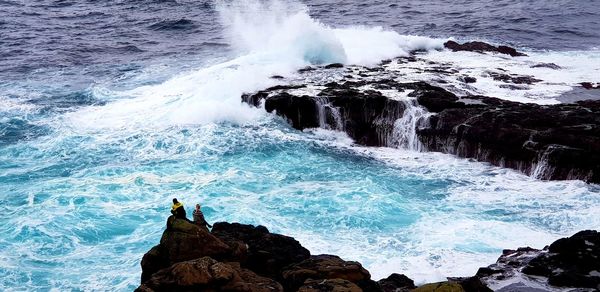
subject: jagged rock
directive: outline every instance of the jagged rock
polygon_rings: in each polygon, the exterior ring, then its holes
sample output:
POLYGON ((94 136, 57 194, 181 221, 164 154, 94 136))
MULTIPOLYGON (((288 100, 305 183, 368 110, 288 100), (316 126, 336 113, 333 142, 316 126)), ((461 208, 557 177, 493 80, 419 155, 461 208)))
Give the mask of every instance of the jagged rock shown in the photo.
POLYGON ((361 263, 349 261, 345 261, 337 256, 331 255, 316 255, 299 263, 288 266, 282 272, 282 283, 287 290, 295 291, 304 284, 307 279, 315 280, 338 279, 346 280, 355 284, 360 287, 363 291, 378 291, 378 285, 370 279, 370 275, 368 271, 362 267, 361 263))
POLYGON ((540 64, 536 64, 529 67, 534 68, 548 68, 556 70, 562 69, 562 67, 556 64, 552 63, 538 63, 540 64))
POLYGON ((588 230, 579 232, 571 237, 559 239, 550 245, 546 253, 543 253, 531 260, 523 270, 524 274, 536 275, 548 277, 548 282, 552 285, 556 286, 579 287, 600 289, 600 232, 588 230))
POLYGON ((159 247, 161 252, 166 258, 169 264, 173 264, 179 262, 202 257, 209 256, 217 259, 226 258, 231 252, 231 248, 219 239, 197 225, 181 219, 177 219, 172 216, 168 218, 167 227, 161 238, 159 247))
POLYGON ((579 84, 584 88, 589 90, 592 89, 600 89, 600 84, 598 84, 595 86, 594 87, 593 83, 589 82, 583 82, 579 84))
POLYGON ((164 268, 169 266, 169 262, 162 254, 160 250, 160 245, 155 246, 143 256, 141 263, 142 271, 141 278, 141 282, 144 282, 150 278, 154 273, 164 268))
POLYGON ((527 84, 529 85, 542 81, 542 80, 531 77, 533 76, 528 76, 512 75, 495 72, 488 72, 489 75, 495 80, 504 82, 508 83, 521 84, 527 84))
POLYGON ((498 291, 546 291, 535 288, 548 287, 548 289, 556 289, 552 286, 577 288, 577 291, 591 291, 595 289, 600 289, 600 273, 596 272, 600 270, 600 232, 588 230, 579 232, 571 237, 559 239, 542 250, 526 247, 515 250, 504 250, 502 255, 497 262, 486 268, 480 268, 475 277, 486 283, 493 283, 498 291), (521 273, 544 277, 533 277, 526 281, 521 273), (529 281, 538 282, 532 285, 529 281))
POLYGON ((477 81, 478 80, 474 77, 466 76, 462 77, 460 77, 459 80, 466 83, 476 83, 477 81))
POLYGON ((520 56, 527 56, 527 55, 519 52, 515 49, 507 46, 498 46, 498 47, 482 42, 477 41, 460 44, 454 41, 447 41, 443 46, 453 51, 463 51, 486 52, 495 52, 509 55, 513 57, 520 56))
POLYGON ((150 278, 152 274, 161 269, 176 263, 206 256, 222 259, 229 258, 232 253, 232 248, 208 232, 196 225, 184 220, 170 216, 167 221, 167 228, 163 233, 160 244, 154 247, 147 253, 144 256, 141 263, 142 269, 142 282, 150 278))
MULTIPOLYGON (((377 91, 369 90, 363 92, 353 89, 362 84, 348 81, 342 84, 333 82, 325 85, 326 87, 317 97, 292 95, 286 92, 275 93, 270 95, 268 91, 262 91, 252 95, 246 95, 242 97, 243 101, 256 106, 260 105, 261 100, 265 100, 265 109, 269 112, 275 112, 279 115, 284 117, 291 123, 294 128, 302 130, 308 128, 314 128, 322 126, 327 126, 334 129, 343 130, 360 144, 371 146, 385 145, 393 130, 393 121, 401 117, 406 106, 400 101, 389 99, 377 91), (321 125, 321 121, 325 121, 325 125, 321 125), (322 112, 325 116, 321 117, 322 112)), ((382 87, 391 81, 387 80, 376 84, 382 87)))
MULTIPOLYGON (((445 89, 423 82, 401 83, 389 79, 336 82, 327 83, 317 96, 296 96, 283 91, 261 91, 252 95, 244 95, 244 101, 257 106, 264 100, 266 109, 288 119, 294 128, 300 129, 322 127, 344 131, 359 144, 369 146, 395 146, 395 122, 403 116, 407 107, 412 106, 406 102, 384 96, 380 91, 363 88, 369 86, 375 89, 404 91, 411 90, 408 96, 416 98, 419 105, 436 115, 431 116, 426 124, 417 128, 416 135, 426 150, 443 152, 487 162, 504 167, 512 168, 541 179, 579 179, 590 182, 600 183, 600 101, 581 101, 571 104, 548 105, 524 104, 483 96, 469 96, 459 97, 445 89)), ((509 75, 495 72, 498 79, 521 84, 527 84, 540 81, 529 76, 509 75)))
POLYGON ((416 292, 463 292, 465 291, 461 285, 457 283, 453 282, 438 282, 440 283, 436 283, 426 284, 421 286, 411 291, 416 292))
POLYGON ((363 290, 355 284, 349 281, 341 279, 327 279, 323 280, 319 279, 320 280, 308 280, 296 291, 301 292, 362 292, 363 290))
POLYGON ((198 259, 176 263, 168 268, 159 271, 153 274, 151 278, 144 282, 136 291, 142 292, 159 291, 218 291, 271 292, 283 292, 282 286, 274 280, 259 276, 249 270, 240 268, 238 264, 232 263, 225 263, 219 262, 209 257, 203 257, 198 259))
POLYGON ((600 101, 581 101, 574 104, 564 104, 549 106, 517 103, 487 97, 469 96, 469 100, 478 101, 465 104, 452 95, 433 94, 426 92, 418 97, 418 102, 430 111, 439 113, 429 119, 430 128, 419 130, 418 135, 428 150, 445 152, 468 158, 472 158, 515 169, 542 179, 579 179, 591 182, 600 182, 600 123, 600 101))
POLYGON ((380 287, 383 292, 405 292, 410 291, 416 287, 413 280, 402 274, 393 273, 388 277, 384 279, 379 280, 378 283, 380 287))
POLYGON ((345 67, 344 66, 344 65, 340 63, 331 63, 333 64, 329 64, 323 67, 326 69, 341 68, 345 67))
POLYGON ((255 226, 236 223, 217 222, 213 225, 212 234, 231 245, 232 242, 244 242, 247 246, 247 256, 245 260, 241 262, 243 266, 261 275, 276 279, 280 276, 281 269, 286 266, 309 258, 310 252, 302 246, 294 238, 282 235, 270 233, 266 227, 262 226, 255 226))
POLYGON ((299 73, 303 73, 316 70, 314 67, 308 66, 303 68, 302 68, 298 70, 299 73))

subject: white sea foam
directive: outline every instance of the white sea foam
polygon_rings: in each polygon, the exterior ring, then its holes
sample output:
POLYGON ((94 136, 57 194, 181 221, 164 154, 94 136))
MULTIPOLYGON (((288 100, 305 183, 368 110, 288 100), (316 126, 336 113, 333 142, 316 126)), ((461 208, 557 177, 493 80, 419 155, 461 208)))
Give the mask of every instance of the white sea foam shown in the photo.
MULTIPOLYGON (((419 283, 440 280, 447 276, 472 276, 478 267, 494 263, 501 249, 528 245, 538 248, 580 229, 600 227, 599 192, 581 181, 542 182, 513 171, 437 153, 422 153, 398 149, 357 147, 345 133, 323 130, 293 132, 266 117, 263 110, 242 105, 239 95, 276 84, 271 75, 290 75, 307 64, 338 62, 369 65, 414 49, 440 48, 440 40, 405 36, 379 28, 352 27, 330 28, 309 17, 304 6, 274 1, 269 4, 220 3, 219 12, 239 56, 229 61, 178 74, 164 83, 122 91, 94 90, 96 96, 110 102, 104 106, 93 106, 70 113, 56 122, 57 134, 31 142, 14 160, 22 167, 4 170, 3 176, 28 177, 52 172, 57 165, 75 173, 71 176, 54 175, 40 183, 18 185, 28 191, 27 208, 1 207, 6 220, 2 228, 10 239, 34 232, 40 239, 10 244, 10 253, 1 253, 0 266, 11 273, 20 273, 18 264, 36 266, 22 261, 39 261, 60 266, 51 268, 54 287, 90 290, 114 289, 127 291, 139 283, 139 259, 158 240, 169 205, 164 203, 174 195, 186 202, 203 201, 216 211, 210 221, 224 220, 266 225, 273 231, 293 236, 314 253, 331 253, 362 262, 378 280, 392 272, 405 273, 419 283), (440 182, 440 191, 425 191, 419 196, 435 196, 431 199, 393 197, 396 180, 412 181, 409 189, 440 182), (354 159, 381 163, 373 174, 352 170, 356 167, 368 168, 368 163, 354 163, 354 159), (214 123, 227 122, 252 127, 231 129, 214 123), (316 179, 307 179, 315 170, 324 172, 316 179), (74 274, 82 277, 81 283, 70 282, 74 274), (86 160, 94 160, 94 165, 81 169, 86 160), (385 172, 393 173, 388 179, 376 177, 385 172), (311 159, 330 160, 325 166, 311 159), (274 169, 281 164, 292 164, 283 169, 274 169), (376 193, 369 189, 387 185, 376 193), (324 148, 342 152, 322 153, 324 148), (93 265, 97 273, 84 270, 93 265), (338 154, 342 160, 329 159, 338 154), (72 157, 82 158, 73 164, 72 157), (293 157, 297 151, 305 156, 293 157), (50 256, 41 253, 53 251, 50 256)), ((504 56, 440 51, 424 55, 432 61, 449 62, 481 80, 471 91, 524 101, 549 102, 534 94, 559 93, 581 79, 593 77, 593 57, 555 53, 530 53, 530 57, 512 59, 504 56), (498 89, 498 84, 479 76, 498 65, 549 81, 533 91, 513 94, 498 89), (568 71, 528 67, 536 62, 556 62, 568 71), (560 80, 564 72, 581 73, 569 81, 560 80)), ((20 275, 11 276, 5 283, 20 283, 20 275)), ((26 287, 31 287, 31 273, 25 276, 26 287)))
MULTIPOLYGON (((324 138, 328 131, 314 131, 317 138, 330 146, 344 148, 383 161, 390 166, 399 167, 409 176, 416 175, 424 179, 440 179, 454 181, 454 186, 449 189, 449 195, 434 205, 423 206, 418 220, 407 229, 390 230, 384 233, 368 230, 340 230, 335 234, 316 234, 310 231, 284 230, 293 234, 314 253, 330 253, 337 254, 347 259, 358 260, 367 267, 375 279, 386 277, 392 273, 404 273, 419 283, 424 283, 444 280, 447 276, 472 276, 478 268, 494 263, 499 256, 502 249, 526 246, 541 248, 559 238, 572 235, 575 231, 597 228, 600 224, 600 218, 594 214, 600 214, 600 193, 591 191, 586 183, 578 181, 561 181, 547 182, 534 179, 512 170, 470 161, 439 153, 423 153, 399 149, 361 147, 354 145, 343 134, 332 135, 333 139, 324 138)), ((377 200, 390 199, 383 197, 377 200)))
MULTIPOLYGON (((231 43, 240 56, 229 61, 190 72, 182 72, 162 84, 142 87, 127 91, 112 92, 117 100, 105 106, 88 108, 68 116, 68 122, 78 128, 103 128, 136 129, 143 127, 156 127, 193 124, 203 124, 215 122, 251 123, 260 118, 263 112, 240 103, 241 93, 255 91, 276 84, 269 77, 273 75, 290 75, 297 69, 310 64, 340 63, 370 65, 383 59, 407 54, 409 50, 440 48, 443 41, 419 36, 402 36, 395 32, 377 28, 354 27, 333 29, 310 17, 305 6, 294 2, 270 1, 218 2, 217 7, 231 43)), ((111 91, 97 90, 102 95, 111 91)), ((111 99, 103 96, 104 100, 111 99)))
POLYGON ((406 78, 415 80, 434 81, 441 78, 446 82, 439 85, 462 95, 466 93, 491 96, 512 101, 545 104, 555 104, 560 102, 555 98, 583 82, 595 82, 600 74, 600 51, 541 52, 526 52, 530 56, 522 57, 512 57, 500 54, 485 54, 470 52, 452 52, 447 50, 431 51, 421 57, 426 61, 422 62, 412 63, 408 66, 403 64, 392 65, 393 70, 406 74, 406 78), (515 89, 509 84, 499 80, 494 80, 490 73, 507 74, 513 74, 523 76, 531 76, 542 81, 530 85, 524 84, 515 84, 520 89, 515 89), (427 61, 432 61, 458 71, 457 73, 446 76, 434 73, 422 73, 421 69, 432 67, 427 61), (476 77, 478 82, 466 84, 455 77, 462 75, 476 77), (553 63, 561 67, 561 69, 555 69, 544 67, 532 67, 544 63, 553 63))

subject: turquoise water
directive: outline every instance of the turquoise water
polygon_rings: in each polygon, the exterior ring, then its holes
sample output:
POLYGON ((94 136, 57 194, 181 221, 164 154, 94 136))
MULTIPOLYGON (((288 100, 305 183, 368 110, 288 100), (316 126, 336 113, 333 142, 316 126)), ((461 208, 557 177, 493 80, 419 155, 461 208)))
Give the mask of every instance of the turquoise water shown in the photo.
MULTIPOLYGON (((192 43, 161 47, 162 41, 170 42, 175 31, 183 30, 188 35, 203 34, 193 21, 160 22, 169 33, 139 29, 132 40, 143 38, 147 52, 117 42, 117 51, 110 50, 90 59, 94 66, 46 67, 34 68, 21 64, 0 81, 0 290, 131 291, 139 285, 141 258, 145 252, 158 243, 174 196, 184 203, 190 213, 193 204, 202 203, 208 222, 229 221, 266 225, 271 231, 293 236, 314 254, 330 253, 363 263, 376 280, 393 272, 404 273, 419 283, 441 280, 448 276, 471 276, 479 267, 494 263, 502 249, 529 245, 538 248, 582 229, 600 228, 600 187, 579 181, 541 182, 513 171, 437 153, 422 153, 401 149, 359 147, 342 133, 323 130, 295 131, 282 119, 240 103, 240 95, 278 84, 270 75, 281 75, 296 81, 302 78, 295 70, 316 62, 372 65, 415 49, 440 50, 443 39, 407 36, 379 27, 327 27, 309 15, 305 6, 272 0, 271 5, 231 1, 240 7, 199 8, 218 24, 198 40, 209 42, 195 56, 192 43), (121 65, 138 53, 154 61, 121 65), (155 54, 184 48, 161 59, 155 54), (144 38, 147 33, 157 38, 144 38)), ((442 63, 448 62, 482 74, 493 64, 527 71, 534 62, 558 62, 566 71, 541 71, 547 83, 531 89, 535 102, 569 89, 571 84, 596 73, 590 64, 598 57, 597 51, 538 54, 519 62, 495 56, 432 51, 423 57, 442 63)), ((421 80, 408 68, 399 68, 399 82, 421 80)), ((482 92, 504 94, 496 85, 480 77, 482 92)), ((335 80, 339 74, 318 73, 311 77, 323 82, 335 80)), ((194 10, 167 2, 175 15, 194 10)), ((101 51, 82 47, 83 57, 101 51)), ((147 21, 157 22, 148 11, 147 21)))
POLYGON ((595 214, 600 198, 597 187, 578 182, 539 182, 509 171, 433 153, 429 154, 390 149, 369 149, 352 146, 342 134, 323 131, 301 133, 292 129, 282 120, 266 116, 253 126, 222 123, 185 127, 170 127, 160 131, 83 136, 65 132, 0 147, 0 179, 2 183, 0 239, 0 289, 8 290, 18 287, 43 290, 50 288, 85 290, 130 290, 138 286, 141 255, 160 240, 171 197, 178 197, 190 210, 193 203, 203 203, 207 218, 212 222, 223 220, 266 225, 273 231, 293 235, 313 252, 337 253, 349 259, 361 260, 377 278, 393 271, 407 273, 418 279, 436 279, 438 273, 452 274, 473 273, 477 266, 492 262, 502 249, 527 244, 540 246, 558 237, 599 223, 595 214))

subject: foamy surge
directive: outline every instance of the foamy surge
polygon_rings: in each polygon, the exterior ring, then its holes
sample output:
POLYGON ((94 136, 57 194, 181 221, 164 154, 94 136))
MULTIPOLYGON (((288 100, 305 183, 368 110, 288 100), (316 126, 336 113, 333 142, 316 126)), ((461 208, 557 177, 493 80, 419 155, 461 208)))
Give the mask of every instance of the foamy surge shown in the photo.
MULTIPOLYGON (((362 262, 377 280, 393 272, 404 273, 419 283, 475 274, 477 267, 493 263, 503 249, 527 245, 538 247, 579 230, 599 227, 600 189, 579 181, 542 182, 509 170, 437 153, 422 153, 398 149, 357 147, 341 132, 318 130, 301 132, 291 129, 284 121, 241 103, 239 95, 277 84, 272 75, 297 76, 296 70, 307 65, 337 62, 368 65, 418 49, 441 49, 442 40, 402 35, 380 28, 357 27, 331 28, 312 18, 304 5, 276 1, 268 2, 219 2, 217 8, 237 55, 229 61, 187 72, 179 72, 167 82, 123 91, 92 89, 97 98, 108 101, 105 106, 90 106, 49 120, 53 133, 0 148, 1 176, 4 195, 0 215, 0 289, 116 290, 131 291, 139 284, 140 258, 159 240, 172 196, 180 198, 188 207, 202 201, 208 221, 235 221, 268 226, 272 231, 294 236, 313 253, 331 253, 362 262)), ((515 64, 515 70, 546 59, 543 54, 513 60, 497 56, 430 51, 424 58, 451 61, 456 55, 466 59, 455 64, 480 75, 497 60, 515 64)), ((559 83, 560 71, 531 68, 531 73, 542 72, 555 93, 574 81, 559 83)), ((427 113, 416 111, 399 122, 400 129, 414 129, 427 113)), ((5 109, 21 113, 36 112, 27 105, 7 102, 5 109)), ((418 150, 414 137, 399 134, 398 144, 418 150)), ((577 71, 571 55, 555 62, 573 72, 577 71)), ((494 87, 458 89, 493 94, 494 87)), ((401 78, 419 78, 408 71, 401 78)))
POLYGON ((382 59, 405 55, 409 50, 440 48, 443 41, 414 36, 402 36, 395 32, 377 28, 356 27, 344 28, 331 28, 310 17, 305 6, 288 2, 272 1, 267 3, 254 1, 220 2, 217 6, 232 47, 236 48, 239 56, 227 62, 190 72, 183 72, 159 85, 140 87, 129 91, 113 93, 121 99, 105 106, 89 108, 69 116, 70 122, 80 128, 133 128, 228 122, 239 124, 256 122, 263 112, 239 103, 242 93, 255 91, 276 84, 271 75, 292 75, 298 69, 308 65, 334 63, 369 65, 375 64, 382 59))

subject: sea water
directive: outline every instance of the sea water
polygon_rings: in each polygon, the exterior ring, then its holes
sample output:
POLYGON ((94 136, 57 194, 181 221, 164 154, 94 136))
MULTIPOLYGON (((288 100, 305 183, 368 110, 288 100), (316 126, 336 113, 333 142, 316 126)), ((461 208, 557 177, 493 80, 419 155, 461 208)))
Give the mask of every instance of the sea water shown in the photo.
MULTIPOLYGON (((538 248, 583 229, 600 227, 600 186, 577 181, 540 181, 514 171, 438 153, 356 146, 344 133, 319 129, 295 131, 283 119, 240 103, 240 95, 279 83, 271 75, 300 78, 295 71, 305 66, 337 62, 369 66, 416 49, 428 50, 424 58, 437 62, 448 62, 458 69, 481 77, 475 87, 453 89, 520 101, 550 103, 582 81, 597 81, 599 55, 591 30, 580 32, 584 36, 538 30, 557 39, 551 47, 530 40, 537 34, 525 32, 532 26, 523 23, 521 34, 504 35, 494 40, 518 43, 531 57, 516 59, 500 56, 439 51, 447 37, 491 39, 493 27, 482 15, 472 26, 481 28, 481 35, 456 28, 461 19, 473 19, 474 13, 457 6, 440 6, 438 11, 427 9, 427 3, 391 6, 383 1, 370 4, 306 3, 275 1, 219 1, 215 2, 159 1, 118 2, 105 5, 64 1, 46 1, 36 4, 13 1, 2 1, 2 80, 0 84, 0 290, 131 290, 139 285, 141 257, 159 241, 173 196, 179 198, 191 212, 192 205, 201 202, 208 222, 231 221, 266 226, 272 231, 294 237, 313 254, 328 253, 361 262, 377 280, 394 272, 403 273, 421 283, 474 274, 478 267, 494 263, 502 249, 529 246, 538 248), (544 79, 542 84, 517 92, 509 92, 483 74, 493 63, 544 79), (561 71, 530 66, 542 62, 553 62, 565 68, 561 71), (427 31, 418 23, 438 23, 427 31), (581 43, 571 48, 573 39, 581 43)), ((496 4, 481 2, 493 15, 514 13, 514 2, 496 4)), ((396 67, 405 80, 435 80, 436 76, 416 75, 412 68, 396 67)), ((594 14, 581 7, 581 22, 594 25, 594 14)), ((548 17, 559 8, 546 7, 535 12, 548 17)), ((322 75, 324 81, 334 77, 322 75)))

